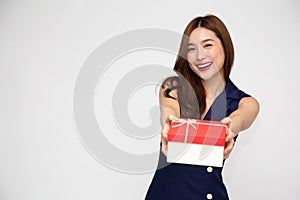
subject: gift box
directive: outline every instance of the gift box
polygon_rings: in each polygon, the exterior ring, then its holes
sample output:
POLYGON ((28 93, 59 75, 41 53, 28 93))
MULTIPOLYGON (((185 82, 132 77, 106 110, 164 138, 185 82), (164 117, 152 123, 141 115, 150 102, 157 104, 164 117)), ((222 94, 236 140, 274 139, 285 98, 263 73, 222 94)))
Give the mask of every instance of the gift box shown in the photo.
POLYGON ((168 147, 167 162, 173 163, 177 163, 199 165, 209 166, 222 167, 223 163, 224 148, 227 130, 227 126, 217 121, 198 120, 182 118, 171 122, 170 127, 168 134, 168 147))

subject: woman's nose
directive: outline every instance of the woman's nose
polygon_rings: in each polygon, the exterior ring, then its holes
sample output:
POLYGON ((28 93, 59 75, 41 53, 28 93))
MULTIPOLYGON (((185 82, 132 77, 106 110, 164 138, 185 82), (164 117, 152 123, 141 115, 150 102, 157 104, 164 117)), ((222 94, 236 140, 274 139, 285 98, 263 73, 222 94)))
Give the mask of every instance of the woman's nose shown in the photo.
POLYGON ((197 54, 197 60, 202 60, 207 57, 206 51, 201 47, 198 47, 197 54))

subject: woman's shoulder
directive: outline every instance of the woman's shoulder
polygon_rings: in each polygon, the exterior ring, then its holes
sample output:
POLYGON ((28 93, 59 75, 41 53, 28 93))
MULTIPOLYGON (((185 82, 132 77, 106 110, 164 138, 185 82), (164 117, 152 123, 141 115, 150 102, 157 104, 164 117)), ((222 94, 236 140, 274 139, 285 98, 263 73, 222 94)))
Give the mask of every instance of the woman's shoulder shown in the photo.
POLYGON ((231 79, 229 79, 226 84, 226 88, 225 89, 226 93, 226 97, 229 98, 239 100, 245 97, 250 97, 252 96, 248 94, 239 88, 233 83, 231 79))

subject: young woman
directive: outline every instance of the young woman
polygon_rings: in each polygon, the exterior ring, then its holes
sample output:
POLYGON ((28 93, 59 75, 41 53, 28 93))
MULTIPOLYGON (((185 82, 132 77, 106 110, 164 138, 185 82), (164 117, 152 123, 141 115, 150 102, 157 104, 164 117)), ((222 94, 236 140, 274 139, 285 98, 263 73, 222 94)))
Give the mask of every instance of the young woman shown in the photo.
POLYGON ((259 109, 259 104, 255 99, 237 88, 229 78, 234 58, 234 51, 231 38, 227 29, 221 20, 215 16, 211 15, 202 17, 198 17, 192 20, 187 26, 183 35, 177 59, 174 68, 179 76, 167 78, 162 85, 160 92, 161 120, 162 127, 161 138, 161 154, 159 160, 159 164, 147 193, 146 200, 158 200, 162 199, 179 200, 196 200, 208 199, 227 200, 229 199, 226 188, 222 179, 222 167, 203 166, 173 163, 166 163, 167 149, 167 136, 170 122, 177 118, 189 118, 209 120, 220 120, 228 126, 225 148, 224 149, 224 161, 229 155, 239 132, 249 128, 257 116, 259 109))

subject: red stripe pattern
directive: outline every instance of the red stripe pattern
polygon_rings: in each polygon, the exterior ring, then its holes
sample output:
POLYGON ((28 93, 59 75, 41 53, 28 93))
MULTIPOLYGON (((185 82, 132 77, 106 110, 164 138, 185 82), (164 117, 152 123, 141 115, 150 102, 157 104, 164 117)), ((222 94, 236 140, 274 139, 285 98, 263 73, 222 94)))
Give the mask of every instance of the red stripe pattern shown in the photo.
POLYGON ((168 133, 168 142, 178 142, 185 143, 183 142, 194 144, 202 144, 218 146, 225 146, 225 141, 227 129, 227 126, 218 121, 196 120, 191 121, 185 118, 182 118, 178 121, 172 121, 170 125, 170 129, 168 133))

